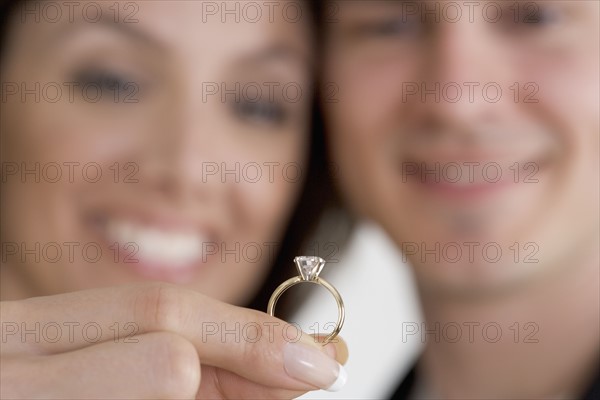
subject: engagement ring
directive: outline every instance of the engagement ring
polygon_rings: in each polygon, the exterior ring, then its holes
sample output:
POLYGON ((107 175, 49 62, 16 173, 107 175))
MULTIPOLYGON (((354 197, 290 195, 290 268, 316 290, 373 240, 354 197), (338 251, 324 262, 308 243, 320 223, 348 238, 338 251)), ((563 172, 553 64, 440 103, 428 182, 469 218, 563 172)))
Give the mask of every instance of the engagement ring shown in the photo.
POLYGON ((333 295, 337 303, 338 309, 338 318, 337 323, 333 331, 327 336, 322 344, 324 345, 328 343, 336 337, 340 331, 344 322, 345 315, 344 304, 339 292, 330 284, 325 279, 318 277, 325 264, 325 260, 319 257, 305 256, 301 256, 293 258, 299 273, 299 276, 288 279, 276 288, 269 301, 267 312, 274 317, 274 310, 279 297, 289 288, 299 283, 306 282, 323 286, 333 295))

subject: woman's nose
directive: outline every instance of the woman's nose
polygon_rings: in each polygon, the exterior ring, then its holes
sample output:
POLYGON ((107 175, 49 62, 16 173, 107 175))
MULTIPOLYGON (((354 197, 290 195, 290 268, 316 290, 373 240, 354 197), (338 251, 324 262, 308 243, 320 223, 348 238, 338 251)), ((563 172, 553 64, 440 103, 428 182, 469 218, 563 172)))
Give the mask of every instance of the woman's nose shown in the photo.
POLYGON ((144 147, 143 162, 140 168, 142 174, 154 188, 169 196, 192 199, 201 199, 218 198, 225 191, 226 181, 217 178, 215 170, 219 170, 231 150, 226 131, 218 119, 218 110, 211 109, 213 105, 203 104, 195 109, 191 110, 187 107, 179 107, 169 110, 160 116, 160 122, 151 128, 153 132, 149 137, 147 143, 144 147))

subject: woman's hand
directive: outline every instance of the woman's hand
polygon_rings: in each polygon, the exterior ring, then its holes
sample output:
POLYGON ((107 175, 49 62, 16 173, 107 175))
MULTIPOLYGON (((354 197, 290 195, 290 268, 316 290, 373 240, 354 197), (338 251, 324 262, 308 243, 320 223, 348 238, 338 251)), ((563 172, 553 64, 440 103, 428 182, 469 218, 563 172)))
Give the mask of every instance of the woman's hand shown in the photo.
POLYGON ((0 393, 2 398, 96 398, 177 398, 294 398, 307 391, 343 384, 345 372, 332 356, 345 363, 347 351, 343 340, 323 347, 310 336, 299 332, 295 327, 267 314, 222 303, 193 291, 169 284, 154 283, 90 290, 0 303, 2 331, 0 393))

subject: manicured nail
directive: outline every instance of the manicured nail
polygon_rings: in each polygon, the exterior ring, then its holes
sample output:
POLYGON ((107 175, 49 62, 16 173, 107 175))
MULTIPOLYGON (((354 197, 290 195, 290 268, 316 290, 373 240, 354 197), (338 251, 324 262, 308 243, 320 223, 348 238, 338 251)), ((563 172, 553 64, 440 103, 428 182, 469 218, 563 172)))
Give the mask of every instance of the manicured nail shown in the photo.
POLYGON ((347 378, 347 374, 343 366, 342 366, 322 351, 316 346, 307 345, 299 341, 294 343, 290 342, 286 343, 284 347, 284 367, 289 376, 309 384, 328 391, 338 391, 345 385, 347 378))

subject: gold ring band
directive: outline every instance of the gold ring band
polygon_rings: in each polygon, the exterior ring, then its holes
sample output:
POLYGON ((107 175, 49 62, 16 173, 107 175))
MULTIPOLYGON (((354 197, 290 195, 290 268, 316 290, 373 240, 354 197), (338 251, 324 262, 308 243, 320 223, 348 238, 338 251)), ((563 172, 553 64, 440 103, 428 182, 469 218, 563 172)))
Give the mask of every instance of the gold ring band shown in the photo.
POLYGON ((299 276, 288 279, 277 287, 273 293, 268 303, 267 311, 269 315, 274 316, 275 307, 278 300, 283 293, 288 289, 297 284, 305 282, 316 284, 325 287, 335 298, 338 308, 338 317, 336 325, 334 329, 325 339, 322 343, 324 345, 332 341, 338 335, 342 328, 345 318, 345 313, 344 304, 341 296, 335 287, 319 276, 325 262, 322 258, 301 256, 294 259, 296 265, 299 273, 299 276))

